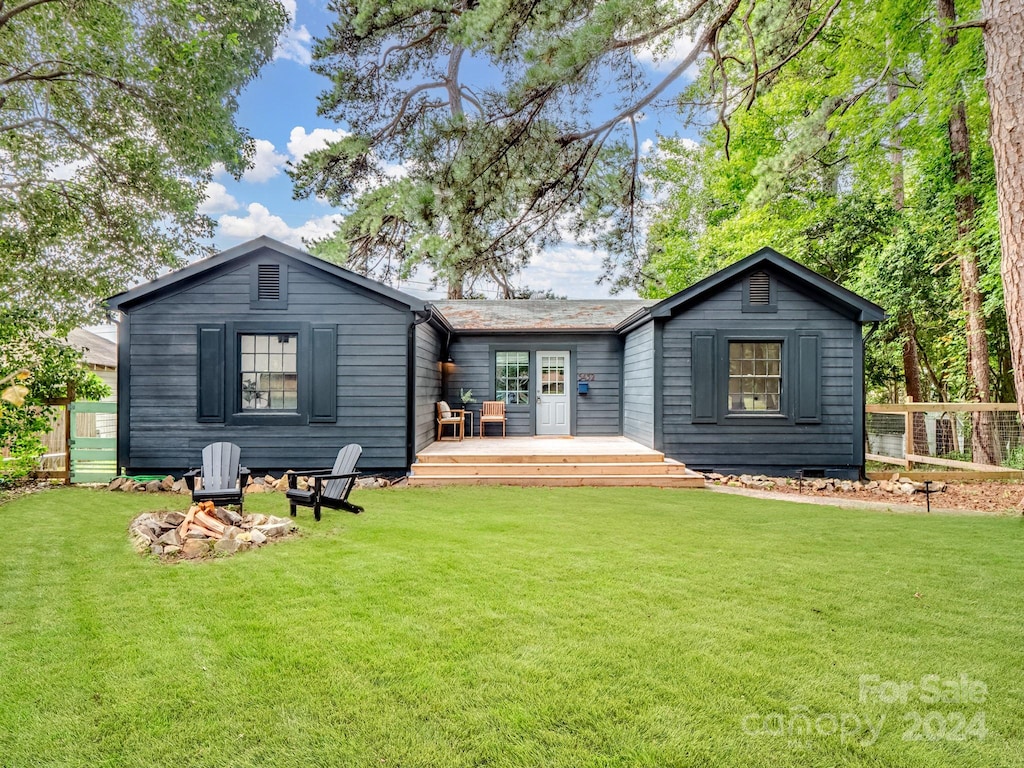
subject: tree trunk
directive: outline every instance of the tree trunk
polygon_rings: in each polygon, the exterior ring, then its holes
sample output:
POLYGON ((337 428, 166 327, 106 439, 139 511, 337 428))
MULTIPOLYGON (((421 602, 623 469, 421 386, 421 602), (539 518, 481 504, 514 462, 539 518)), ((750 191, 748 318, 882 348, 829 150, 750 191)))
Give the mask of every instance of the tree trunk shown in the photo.
MULTIPOLYGON (((971 241, 977 205, 972 186, 971 147, 962 84, 956 83, 957 92, 948 122, 948 131, 954 187, 954 200, 957 223, 957 246, 960 271, 961 299, 966 322, 968 399, 980 402, 990 402, 990 365, 986 323, 982 307, 982 298, 979 288, 979 267, 976 250, 971 241)), ((972 413, 972 462, 999 464, 999 459, 994 443, 993 415, 989 412, 972 413)), ((949 26, 956 23, 955 0, 937 0, 938 18, 949 26)), ((958 42, 958 31, 950 29, 943 40, 947 54, 958 42)))
MULTIPOLYGON (((899 327, 903 342, 903 361, 906 396, 916 402, 924 402, 920 372, 921 371, 916 334, 916 323, 912 313, 908 311, 899 316, 899 327)), ((911 438, 909 442, 910 452, 915 453, 928 453, 927 442, 927 432, 923 413, 914 413, 912 420, 913 425, 911 438)))
POLYGON ((1002 260, 1001 265, 1013 374, 1019 409, 1024 405, 1024 45, 1024 4, 1019 0, 981 0, 982 17, 985 21, 984 42, 986 57, 986 84, 991 108, 990 139, 994 156, 1002 260))

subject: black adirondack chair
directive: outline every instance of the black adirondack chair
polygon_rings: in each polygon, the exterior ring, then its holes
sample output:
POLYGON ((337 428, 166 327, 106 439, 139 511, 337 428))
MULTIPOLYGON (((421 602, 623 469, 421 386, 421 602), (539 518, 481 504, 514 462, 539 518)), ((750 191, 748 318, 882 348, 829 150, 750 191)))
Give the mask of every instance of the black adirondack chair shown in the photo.
POLYGON ((299 470, 287 472, 289 489, 285 492, 289 502, 291 516, 296 516, 298 505, 312 507, 315 520, 321 520, 321 507, 345 510, 357 514, 365 510, 361 507, 348 502, 349 494, 359 473, 354 470, 363 449, 357 444, 349 444, 340 450, 333 468, 316 470, 299 470), (297 488, 297 479, 300 475, 308 477, 309 487, 305 490, 297 488))
POLYGON ((183 477, 192 495, 193 502, 212 501, 216 504, 237 504, 241 511, 243 504, 243 492, 251 471, 240 465, 240 447, 228 441, 208 444, 202 451, 202 469, 190 469, 183 477), (201 485, 197 488, 196 477, 201 479, 201 485))

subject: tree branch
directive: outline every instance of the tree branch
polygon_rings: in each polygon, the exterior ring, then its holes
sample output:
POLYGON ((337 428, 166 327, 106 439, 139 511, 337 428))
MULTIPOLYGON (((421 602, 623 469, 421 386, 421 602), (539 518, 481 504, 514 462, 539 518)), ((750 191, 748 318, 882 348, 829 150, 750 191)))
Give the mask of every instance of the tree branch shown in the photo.
POLYGON ((382 54, 377 69, 383 69, 386 65, 388 56, 393 53, 397 53, 414 47, 429 40, 433 35, 446 28, 439 24, 432 27, 425 33, 419 37, 407 43, 393 45, 386 49, 382 54))
POLYGON ((986 29, 988 23, 988 19, 975 20, 962 22, 951 25, 947 28, 950 30, 960 30, 974 28, 986 29))
POLYGON ((705 30, 695 42, 694 47, 674 69, 656 86, 634 104, 600 125, 585 131, 566 134, 561 137, 562 144, 566 144, 600 134, 643 109, 660 95, 688 69, 707 46, 712 37, 727 23, 740 4, 740 0, 730 0, 727 6, 705 30))
POLYGON ((53 2, 60 2, 60 0, 27 0, 20 5, 16 5, 5 12, 0 13, 0 27, 4 26, 12 19, 16 16, 36 6, 53 2))
POLYGON ((394 118, 385 125, 374 136, 371 142, 375 143, 393 131, 404 116, 412 99, 419 93, 436 88, 446 88, 447 84, 445 81, 435 81, 418 85, 407 91, 402 100, 394 118))

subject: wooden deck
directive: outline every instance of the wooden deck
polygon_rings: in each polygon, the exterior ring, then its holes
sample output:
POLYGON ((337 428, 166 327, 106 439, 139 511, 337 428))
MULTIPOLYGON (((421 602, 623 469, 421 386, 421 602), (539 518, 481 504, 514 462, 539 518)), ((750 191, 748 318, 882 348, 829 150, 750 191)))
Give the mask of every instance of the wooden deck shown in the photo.
POLYGON ((684 464, 666 458, 663 454, 622 436, 564 438, 522 437, 474 439, 435 442, 418 454, 409 479, 409 485, 497 484, 526 486, 617 486, 704 487, 703 476, 687 469, 684 464))

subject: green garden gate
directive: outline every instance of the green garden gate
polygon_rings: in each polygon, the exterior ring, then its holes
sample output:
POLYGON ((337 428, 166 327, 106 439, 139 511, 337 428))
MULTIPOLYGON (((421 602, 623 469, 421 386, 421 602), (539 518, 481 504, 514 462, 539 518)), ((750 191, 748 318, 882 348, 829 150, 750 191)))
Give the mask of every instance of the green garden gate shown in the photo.
POLYGON ((70 483, 108 482, 118 474, 116 451, 116 418, 117 404, 112 402, 75 401, 69 404, 70 436, 69 444, 70 462, 70 483))

